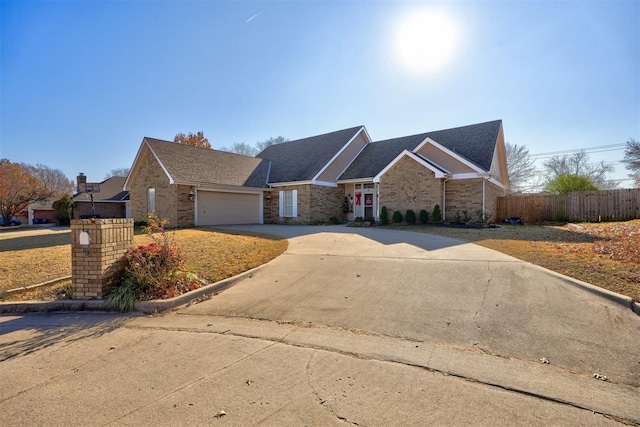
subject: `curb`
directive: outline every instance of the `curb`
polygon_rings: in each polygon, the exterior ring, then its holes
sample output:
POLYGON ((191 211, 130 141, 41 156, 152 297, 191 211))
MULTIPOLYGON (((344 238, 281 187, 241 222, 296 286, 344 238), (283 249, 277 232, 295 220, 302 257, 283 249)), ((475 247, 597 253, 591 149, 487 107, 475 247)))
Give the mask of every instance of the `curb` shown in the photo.
MULTIPOLYGON (((164 300, 142 301, 136 303, 133 311, 147 314, 169 310, 184 305, 192 304, 202 299, 208 298, 229 288, 242 279, 253 276, 253 274, 267 265, 267 263, 237 275, 203 287, 182 295, 169 299, 164 300)), ((60 300, 56 301, 38 302, 39 301, 10 302, 0 302, 0 314, 44 312, 94 311, 113 312, 118 312, 107 305, 106 301, 102 300, 60 300)))
POLYGON ((611 302, 621 305, 630 309, 631 311, 640 316, 640 303, 634 302, 632 298, 579 280, 531 263, 528 264, 553 276, 561 280, 566 283, 580 288, 608 300, 611 302))

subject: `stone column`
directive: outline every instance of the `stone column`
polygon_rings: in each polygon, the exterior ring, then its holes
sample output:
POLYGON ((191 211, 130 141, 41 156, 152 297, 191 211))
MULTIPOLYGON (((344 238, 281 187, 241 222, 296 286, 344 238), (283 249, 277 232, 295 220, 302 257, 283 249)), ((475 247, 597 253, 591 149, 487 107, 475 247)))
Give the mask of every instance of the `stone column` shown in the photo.
POLYGON ((120 271, 124 263, 123 255, 133 245, 133 219, 80 219, 71 221, 72 249, 72 277, 73 299, 102 299, 109 290, 113 276, 120 271), (88 237, 85 233, 81 239, 82 232, 88 233, 89 244, 84 246, 88 237))

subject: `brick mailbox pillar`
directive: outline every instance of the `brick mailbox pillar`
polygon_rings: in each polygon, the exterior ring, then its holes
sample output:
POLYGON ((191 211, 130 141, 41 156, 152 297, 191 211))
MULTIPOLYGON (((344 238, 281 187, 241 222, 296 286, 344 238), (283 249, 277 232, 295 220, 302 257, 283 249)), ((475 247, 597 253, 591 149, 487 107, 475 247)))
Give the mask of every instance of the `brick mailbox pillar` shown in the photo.
POLYGON ((113 277, 122 267, 124 253, 132 246, 134 232, 133 219, 83 219, 71 221, 72 249, 72 277, 73 299, 102 299, 109 290, 110 281, 113 277))

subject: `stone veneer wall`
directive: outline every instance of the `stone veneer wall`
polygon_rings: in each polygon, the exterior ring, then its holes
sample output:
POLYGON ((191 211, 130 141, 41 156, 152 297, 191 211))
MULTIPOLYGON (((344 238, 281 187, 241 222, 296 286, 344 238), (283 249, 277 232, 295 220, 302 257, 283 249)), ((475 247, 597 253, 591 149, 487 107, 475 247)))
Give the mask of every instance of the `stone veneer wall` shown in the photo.
POLYGON ((124 253, 132 246, 134 233, 133 219, 89 219, 85 220, 71 220, 72 249, 72 277, 73 299, 102 299, 109 290, 115 275, 120 272, 124 265, 124 253), (90 236, 90 244, 86 247, 79 245, 79 236, 82 231, 87 231, 90 236))
POLYGON ((394 211, 399 210, 404 217, 408 209, 413 209, 418 216, 419 211, 424 209, 431 213, 436 204, 442 205, 442 179, 435 178, 435 174, 410 158, 403 158, 397 164, 381 177, 379 189, 379 207, 386 206, 388 211, 389 218, 391 218, 394 211))

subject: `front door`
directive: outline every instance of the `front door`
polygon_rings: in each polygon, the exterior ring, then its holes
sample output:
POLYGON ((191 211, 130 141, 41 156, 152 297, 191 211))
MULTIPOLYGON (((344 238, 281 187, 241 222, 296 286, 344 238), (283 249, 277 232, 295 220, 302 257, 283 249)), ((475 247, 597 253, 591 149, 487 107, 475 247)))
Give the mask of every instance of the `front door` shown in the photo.
POLYGON ((372 193, 364 193, 364 217, 365 219, 374 217, 374 206, 373 202, 374 198, 374 194, 372 193))

